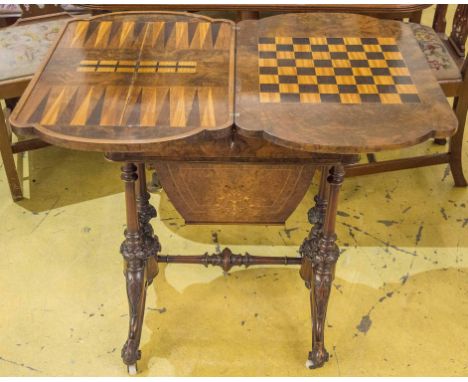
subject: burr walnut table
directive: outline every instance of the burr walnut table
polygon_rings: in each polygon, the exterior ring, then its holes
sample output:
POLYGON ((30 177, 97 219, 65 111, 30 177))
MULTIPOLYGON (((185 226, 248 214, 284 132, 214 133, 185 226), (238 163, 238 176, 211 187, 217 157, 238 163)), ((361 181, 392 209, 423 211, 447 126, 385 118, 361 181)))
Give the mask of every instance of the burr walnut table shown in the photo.
MULTIPOLYGON (((111 160, 124 162, 121 177, 125 184, 127 226, 121 252, 124 258, 130 321, 128 337, 122 351, 123 362, 135 373, 144 312, 146 288, 158 274, 158 262, 191 263, 219 265, 227 272, 233 265, 277 264, 301 264, 300 274, 310 291, 312 315, 312 348, 306 364, 311 368, 322 366, 329 358, 324 346, 324 324, 330 289, 339 252, 336 244, 335 223, 339 191, 344 175, 344 164, 356 162, 359 154, 410 146, 432 137, 441 138, 454 134, 457 122, 408 26, 396 21, 383 21, 363 16, 339 14, 292 14, 238 23, 185 14, 136 12, 101 16, 85 21, 70 21, 42 68, 32 80, 13 113, 10 122, 20 134, 32 134, 52 144, 76 149, 102 151, 111 160), (190 199, 183 193, 178 208, 183 209, 196 221, 197 215, 190 208, 198 203, 212 214, 201 219, 216 221, 216 215, 231 216, 231 221, 252 222, 256 217, 248 212, 265 206, 282 212, 281 189, 275 189, 279 177, 288 194, 306 192, 294 190, 299 168, 310 180, 316 167, 321 170, 321 184, 308 218, 314 226, 300 248, 301 258, 280 258, 233 254, 227 247, 219 254, 195 256, 160 255, 161 245, 150 224, 157 211, 150 205, 145 178, 146 162, 160 163, 164 189, 176 193, 179 186, 170 173, 178 173, 183 178, 194 172, 203 174, 205 182, 187 183, 186 188, 197 188, 211 197, 209 177, 220 178, 226 185, 213 202, 190 199), (259 195, 270 195, 265 199, 257 199, 259 195)), ((272 222, 284 219, 272 214, 272 222)))

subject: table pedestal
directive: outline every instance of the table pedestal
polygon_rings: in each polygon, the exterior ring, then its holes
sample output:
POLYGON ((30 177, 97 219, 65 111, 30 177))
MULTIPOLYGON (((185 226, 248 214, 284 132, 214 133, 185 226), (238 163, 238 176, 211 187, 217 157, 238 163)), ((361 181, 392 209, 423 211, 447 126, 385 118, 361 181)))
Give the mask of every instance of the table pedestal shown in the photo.
POLYGON ((339 191, 344 177, 344 168, 342 164, 331 166, 323 166, 319 191, 315 198, 316 205, 309 211, 309 220, 313 226, 309 234, 300 247, 301 258, 287 257, 271 257, 234 254, 227 247, 219 254, 195 256, 168 256, 158 255, 162 247, 149 221, 157 215, 156 210, 149 202, 150 196, 146 187, 145 164, 128 162, 123 165, 121 178, 125 183, 127 226, 125 233, 125 239, 120 248, 125 261, 124 271, 129 307, 129 328, 128 337, 122 349, 122 358, 131 374, 136 373, 136 362, 142 357, 139 349, 145 306, 146 290, 158 272, 158 262, 173 263, 184 263, 210 265, 219 265, 226 273, 234 266, 245 266, 267 264, 301 265, 300 274, 310 292, 312 327, 312 350, 309 354, 306 365, 310 368, 322 367, 329 357, 324 345, 324 327, 329 296, 334 275, 335 265, 339 255, 339 250, 336 244, 335 225, 339 191))

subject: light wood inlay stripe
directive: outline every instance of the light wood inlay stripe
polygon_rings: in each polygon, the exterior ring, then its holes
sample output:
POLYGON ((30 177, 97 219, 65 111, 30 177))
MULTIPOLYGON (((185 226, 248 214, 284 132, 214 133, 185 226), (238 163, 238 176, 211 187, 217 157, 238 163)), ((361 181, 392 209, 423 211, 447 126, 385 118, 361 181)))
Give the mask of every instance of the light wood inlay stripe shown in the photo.
POLYGON ((75 114, 70 123, 72 125, 85 125, 88 116, 88 112, 91 105, 92 94, 94 89, 93 87, 90 87, 85 98, 83 100, 81 104, 75 114))
POLYGON ((204 88, 199 91, 199 93, 201 96, 201 127, 211 127, 216 125, 215 113, 214 112, 213 98, 212 89, 210 88, 204 88))
POLYGON ((111 28, 112 22, 108 21, 104 22, 101 22, 99 26, 96 38, 94 45, 96 48, 99 47, 104 48, 107 46, 111 28))
POLYGON ((119 48, 121 48, 126 45, 126 42, 131 32, 133 32, 134 26, 135 23, 133 22, 126 21, 122 23, 122 28, 119 43, 119 48))
POLYGON ((125 60, 103 60, 99 61, 95 60, 82 60, 77 68, 77 71, 82 72, 101 72, 105 73, 114 72, 122 72, 131 73, 135 72, 142 73, 196 73, 197 62, 191 61, 167 61, 145 60, 141 61, 125 60))
POLYGON ((89 22, 85 21, 81 21, 77 23, 76 24, 76 25, 73 38, 70 45, 73 47, 81 46, 83 44, 84 40, 89 24, 89 22))

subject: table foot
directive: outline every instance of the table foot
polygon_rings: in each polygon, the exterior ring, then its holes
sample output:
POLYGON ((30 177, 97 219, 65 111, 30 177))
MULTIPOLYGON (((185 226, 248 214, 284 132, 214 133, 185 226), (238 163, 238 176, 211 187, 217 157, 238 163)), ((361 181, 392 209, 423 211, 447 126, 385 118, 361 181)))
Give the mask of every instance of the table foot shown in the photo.
POLYGON ((121 356, 124 362, 127 366, 127 368, 130 374, 130 368, 134 367, 136 370, 136 361, 141 359, 141 351, 138 349, 139 345, 139 340, 138 342, 132 339, 128 339, 125 343, 123 347, 121 352, 121 356))
POLYGON ((327 351, 323 348, 323 349, 319 348, 310 352, 308 358, 306 362, 306 367, 309 369, 313 369, 322 367, 329 359, 329 355, 327 351))

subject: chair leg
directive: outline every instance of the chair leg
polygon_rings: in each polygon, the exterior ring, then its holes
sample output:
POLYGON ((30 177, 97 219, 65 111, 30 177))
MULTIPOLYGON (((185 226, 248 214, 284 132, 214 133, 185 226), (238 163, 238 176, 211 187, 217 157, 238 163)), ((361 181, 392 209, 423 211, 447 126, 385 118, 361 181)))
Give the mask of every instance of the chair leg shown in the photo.
POLYGON ((22 200, 23 195, 20 182, 15 163, 13 155, 11 143, 11 139, 8 133, 5 116, 1 107, 0 108, 0 150, 8 182, 10 189, 11 195, 14 201, 22 200))
POLYGON ((413 23, 421 23, 422 13, 422 11, 420 11, 412 13, 410 17, 409 16, 409 21, 413 23))
POLYGON ((443 146, 447 144, 447 139, 443 138, 438 138, 434 139, 434 144, 440 145, 443 146))
POLYGON ((453 107, 458 120, 458 129, 455 135, 450 140, 450 158, 449 163, 454 181, 456 187, 467 187, 467 182, 463 172, 462 161, 462 153, 464 129, 465 126, 468 108, 468 96, 464 90, 461 95, 455 98, 453 107))

